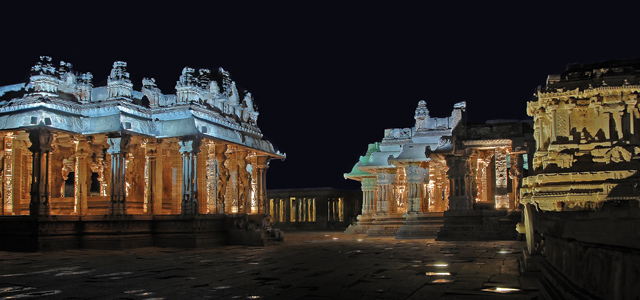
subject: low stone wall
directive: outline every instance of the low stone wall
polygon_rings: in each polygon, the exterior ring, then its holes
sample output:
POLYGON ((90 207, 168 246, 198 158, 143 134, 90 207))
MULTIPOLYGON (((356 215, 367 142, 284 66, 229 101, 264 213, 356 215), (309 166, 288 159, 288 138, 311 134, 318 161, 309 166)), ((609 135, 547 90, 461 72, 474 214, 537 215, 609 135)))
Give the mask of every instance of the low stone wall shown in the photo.
POLYGON ((201 215, 193 216, 171 215, 148 216, 138 215, 129 215, 125 216, 54 216, 42 217, 20 216, 0 217, 0 251, 30 251, 53 250, 84 248, 95 249, 118 249, 157 246, 162 247, 199 247, 223 245, 228 244, 229 225, 238 216, 214 215, 201 215))
POLYGON ((605 204, 601 211, 563 212, 534 212, 534 226, 538 241, 538 254, 543 256, 544 264, 541 268, 545 276, 545 283, 553 293, 566 294, 569 300, 575 289, 584 292, 577 298, 630 299, 640 299, 640 290, 637 285, 640 280, 640 210, 636 201, 622 201, 605 204))
POLYGON ((518 211, 494 210, 469 210, 467 211, 448 211, 444 212, 444 223, 437 235, 437 240, 449 241, 461 241, 466 240, 470 241, 501 240, 517 240, 516 224, 521 221, 521 213, 518 211))

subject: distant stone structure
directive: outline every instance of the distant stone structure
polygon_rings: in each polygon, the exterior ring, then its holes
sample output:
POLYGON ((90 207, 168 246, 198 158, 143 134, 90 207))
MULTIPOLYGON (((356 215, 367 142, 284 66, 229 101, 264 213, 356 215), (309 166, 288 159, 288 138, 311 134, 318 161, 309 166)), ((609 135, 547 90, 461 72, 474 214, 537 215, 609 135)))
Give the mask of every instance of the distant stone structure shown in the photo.
POLYGON ((356 221, 356 217, 361 213, 362 201, 362 191, 350 191, 331 188, 306 188, 302 189, 290 189, 268 190, 271 221, 276 228, 285 229, 289 228, 304 229, 342 229, 346 228, 351 224, 356 221))
POLYGON ((516 239, 516 233, 513 228, 520 218, 518 200, 518 191, 522 177, 528 167, 529 148, 533 141, 530 124, 526 122, 508 121, 496 121, 484 123, 471 123, 466 121, 466 102, 455 103, 451 116, 444 118, 431 117, 425 101, 419 101, 415 114, 416 125, 412 128, 386 129, 382 142, 370 144, 367 152, 345 177, 362 182, 363 199, 362 214, 353 232, 371 235, 390 235, 402 238, 437 237, 443 240, 516 239))
MULTIPOLYGON (((20 235, 29 237, 30 248, 91 246, 91 241, 78 241, 77 236, 90 237, 92 233, 109 234, 96 228, 128 227, 120 224, 132 216, 180 215, 185 216, 239 214, 263 214, 269 210, 266 194, 265 176, 270 160, 286 158, 263 138, 257 123, 258 114, 250 92, 238 91, 228 72, 220 68, 216 75, 205 69, 184 68, 176 86, 176 94, 162 94, 152 77, 143 79, 141 92, 134 89, 124 62, 116 61, 105 86, 94 87, 91 73, 73 73, 71 64, 62 62, 56 67, 50 57, 43 56, 31 71, 30 82, 0 87, 0 132, 3 142, 0 154, 2 185, 2 215, 14 215, 0 219, 0 231, 3 235, 2 248, 19 248, 20 235), (85 222, 84 231, 70 230, 66 233, 52 233, 42 228, 61 220, 62 215, 68 221, 85 222), (25 232, 25 228, 6 236, 15 222, 28 222, 19 215, 29 215, 40 219, 28 219, 40 224, 39 233, 25 232)), ((150 237, 139 245, 149 245, 152 233, 147 229, 138 229, 150 237)), ((144 222, 138 222, 136 226, 159 229, 144 222)), ((214 217, 199 222, 222 223, 214 217)))
POLYGON ((533 174, 524 178, 520 201, 524 206, 525 222, 519 225, 519 231, 526 234, 527 240, 524 262, 527 269, 540 269, 544 275, 543 285, 545 298, 586 299, 639 299, 640 293, 637 283, 640 279, 640 178, 640 113, 638 105, 638 96, 640 92, 640 59, 570 66, 560 75, 549 75, 545 88, 539 88, 533 100, 527 104, 527 113, 534 118, 536 151, 532 160, 533 174))

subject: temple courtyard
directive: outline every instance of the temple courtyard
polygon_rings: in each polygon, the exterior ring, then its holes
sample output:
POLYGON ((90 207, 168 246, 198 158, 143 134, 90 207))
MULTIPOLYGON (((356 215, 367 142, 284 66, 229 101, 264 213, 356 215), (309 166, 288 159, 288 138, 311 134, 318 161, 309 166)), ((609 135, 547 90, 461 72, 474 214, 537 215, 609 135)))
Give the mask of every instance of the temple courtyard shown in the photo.
POLYGON ((396 239, 392 237, 367 237, 363 234, 347 234, 336 231, 287 231, 284 243, 260 247, 232 246, 192 249, 150 247, 124 250, 101 250, 83 249, 30 253, 0 252, 0 299, 28 298, 55 299, 536 299, 539 293, 536 279, 519 271, 519 259, 525 243, 516 241, 445 242, 428 239, 396 239))

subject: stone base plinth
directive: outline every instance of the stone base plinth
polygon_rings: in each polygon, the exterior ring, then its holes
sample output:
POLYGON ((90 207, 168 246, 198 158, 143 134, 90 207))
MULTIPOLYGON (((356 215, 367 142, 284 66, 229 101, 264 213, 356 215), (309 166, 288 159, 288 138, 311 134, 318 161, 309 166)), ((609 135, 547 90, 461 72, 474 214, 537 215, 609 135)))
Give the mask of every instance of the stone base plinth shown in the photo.
POLYGON ((521 219, 521 212, 516 210, 512 211, 500 210, 462 210, 460 211, 448 211, 444 212, 444 224, 437 236, 437 240, 450 241, 458 240, 460 241, 499 240, 516 240, 518 235, 516 229, 516 225, 521 219))
POLYGON ((404 223, 404 218, 402 214, 393 213, 395 214, 377 214, 372 216, 373 220, 367 232, 367 236, 396 236, 400 227, 402 227, 404 223))
POLYGON ((402 226, 398 231, 396 237, 398 239, 419 239, 417 238, 435 239, 440 229, 443 225, 443 212, 428 212, 426 213, 408 213, 404 214, 405 220, 402 226))
POLYGON ((369 215, 358 215, 357 218, 358 222, 354 225, 350 225, 345 232, 346 233, 361 234, 367 234, 367 233, 369 229, 373 224, 374 219, 369 215))
POLYGON ((31 251, 54 250, 85 248, 94 249, 122 249, 154 246, 163 247, 186 247, 190 248, 223 245, 229 244, 229 227, 227 223, 228 215, 197 215, 193 216, 179 215, 161 215, 157 216, 143 215, 135 215, 113 216, 105 215, 103 216, 49 216, 45 217, 15 216, 0 217, 0 251, 31 251))

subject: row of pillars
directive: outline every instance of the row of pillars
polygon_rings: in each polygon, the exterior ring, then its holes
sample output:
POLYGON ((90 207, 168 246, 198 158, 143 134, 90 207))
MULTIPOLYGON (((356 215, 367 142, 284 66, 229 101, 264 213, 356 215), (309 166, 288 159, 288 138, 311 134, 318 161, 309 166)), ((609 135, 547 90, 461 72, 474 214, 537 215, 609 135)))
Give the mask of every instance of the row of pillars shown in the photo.
MULTIPOLYGON (((31 216, 45 216, 50 215, 49 174, 50 159, 52 151, 53 134, 47 130, 35 130, 28 132, 31 145, 29 149, 32 154, 32 173, 31 196, 29 208, 31 216)), ((111 137, 107 140, 109 147, 107 151, 111 156, 110 208, 109 215, 126 215, 126 196, 125 159, 130 140, 129 136, 111 137)), ((183 162, 181 215, 192 215, 199 214, 198 167, 198 155, 201 143, 199 139, 183 140, 179 142, 183 162)), ((149 202, 148 211, 154 212, 154 199, 156 191, 157 180, 156 169, 156 147, 150 147, 147 152, 149 179, 147 190, 149 202)), ((265 181, 267 159, 266 163, 262 162, 256 171, 257 194, 249 201, 258 201, 266 198, 265 181)), ((75 170, 78 179, 79 193, 86 198, 87 192, 85 170, 75 170)), ((86 168, 84 161, 88 155, 82 149, 78 149, 77 164, 80 168, 86 168)), ((268 211, 266 200, 263 208, 257 210, 268 211)), ((246 213, 254 213, 258 211, 247 210, 246 213)), ((80 207, 80 214, 87 208, 80 207)), ((257 203, 246 203, 251 207, 257 203)), ((224 212, 224 206, 219 213, 224 212)))

